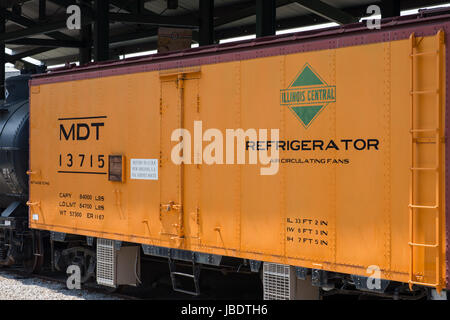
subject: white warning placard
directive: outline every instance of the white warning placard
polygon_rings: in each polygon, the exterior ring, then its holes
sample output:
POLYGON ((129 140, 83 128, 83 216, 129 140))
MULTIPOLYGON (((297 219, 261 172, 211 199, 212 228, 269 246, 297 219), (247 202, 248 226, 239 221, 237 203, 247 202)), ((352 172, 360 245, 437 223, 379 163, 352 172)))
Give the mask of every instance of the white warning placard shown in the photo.
POLYGON ((158 159, 131 159, 130 172, 131 179, 148 180, 158 180, 158 159))

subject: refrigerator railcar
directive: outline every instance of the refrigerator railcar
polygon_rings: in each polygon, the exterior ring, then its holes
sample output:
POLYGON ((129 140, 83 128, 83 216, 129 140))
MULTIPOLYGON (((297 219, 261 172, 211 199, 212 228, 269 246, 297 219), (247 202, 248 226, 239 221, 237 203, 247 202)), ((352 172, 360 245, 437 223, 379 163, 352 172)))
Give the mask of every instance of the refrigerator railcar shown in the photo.
MULTIPOLYGON (((119 256, 117 242, 143 248, 143 254, 168 257, 175 290, 185 291, 176 279, 185 274, 176 271, 178 260, 191 261, 193 265, 194 293, 198 293, 198 266, 202 264, 220 265, 224 257, 242 259, 251 269, 262 273, 267 299, 280 294, 290 298, 301 293, 305 282, 330 291, 343 282, 362 290, 387 293, 389 284, 413 288, 448 289, 448 230, 449 226, 447 173, 449 166, 447 134, 449 129, 448 110, 449 14, 442 13, 384 20, 380 30, 370 30, 363 24, 189 50, 57 71, 33 77, 30 88, 30 180, 29 219, 31 228, 51 231, 55 238, 69 234, 97 238, 97 254, 119 256), (290 284, 283 293, 270 292, 270 272, 290 284)), ((110 270, 101 259, 97 261, 97 281, 107 285, 118 285, 122 273, 134 279, 126 267, 110 270)))

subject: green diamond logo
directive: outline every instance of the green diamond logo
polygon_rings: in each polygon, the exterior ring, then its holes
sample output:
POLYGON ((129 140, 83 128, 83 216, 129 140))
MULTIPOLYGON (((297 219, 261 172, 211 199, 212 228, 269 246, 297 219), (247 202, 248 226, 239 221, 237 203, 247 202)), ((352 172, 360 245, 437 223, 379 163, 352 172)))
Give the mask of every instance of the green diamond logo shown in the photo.
POLYGON ((305 128, 308 128, 321 112, 328 104, 336 101, 336 86, 329 86, 313 69, 307 62, 291 83, 287 89, 281 90, 280 95, 280 105, 288 107, 305 128))

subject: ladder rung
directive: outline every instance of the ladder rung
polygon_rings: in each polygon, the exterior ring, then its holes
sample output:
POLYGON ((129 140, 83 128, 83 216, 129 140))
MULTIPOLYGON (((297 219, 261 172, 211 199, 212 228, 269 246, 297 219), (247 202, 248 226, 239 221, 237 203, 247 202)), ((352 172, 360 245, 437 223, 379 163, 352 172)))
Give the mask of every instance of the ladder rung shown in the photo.
POLYGON ((411 129, 410 131, 411 133, 422 132, 438 132, 439 130, 439 128, 436 128, 432 129, 411 129))
POLYGON ((421 285, 428 286, 437 287, 440 285, 436 283, 431 283, 419 282, 411 280, 410 280, 407 282, 411 284, 421 285))
POLYGON ((440 168, 435 167, 429 168, 423 168, 425 167, 421 168, 419 167, 417 168, 411 168, 411 170, 419 170, 417 171, 423 170, 436 171, 440 168))
POLYGON ((430 209, 436 209, 440 207, 436 205, 434 206, 429 206, 419 205, 409 204, 410 209, 411 208, 415 208, 430 209))
POLYGON ((439 246, 439 244, 427 244, 417 243, 409 242, 408 244, 411 246, 423 247, 432 248, 438 248, 439 246))
POLYGON ((418 94, 429 94, 433 93, 438 94, 439 92, 439 90, 424 90, 420 91, 411 91, 410 93, 411 95, 418 94))
POLYGON ((413 143, 418 144, 436 144, 436 140, 437 139, 428 137, 424 137, 422 138, 415 138, 413 139, 413 143))
POLYGON ((439 54, 439 50, 435 50, 437 51, 433 51, 421 52, 412 54, 409 56, 417 56, 430 55, 434 55, 439 54))
POLYGON ((194 275, 180 272, 172 272, 173 275, 177 275, 182 276, 193 278, 195 277, 194 275))
POLYGON ((179 292, 191 295, 197 296, 198 294, 197 292, 185 290, 176 288, 175 288, 172 290, 179 292))

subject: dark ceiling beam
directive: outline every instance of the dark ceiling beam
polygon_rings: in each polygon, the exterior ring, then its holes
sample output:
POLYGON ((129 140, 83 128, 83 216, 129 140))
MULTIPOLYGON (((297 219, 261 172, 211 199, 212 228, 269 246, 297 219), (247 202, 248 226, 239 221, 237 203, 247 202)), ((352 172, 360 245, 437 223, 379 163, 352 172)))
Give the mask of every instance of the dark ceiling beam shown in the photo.
POLYGON ((0 8, 10 8, 14 6, 15 5, 19 4, 22 1, 18 0, 0 0, 0 8))
POLYGON ((0 9, 1 10, 3 11, 6 17, 6 19, 22 27, 30 27, 38 24, 33 21, 20 15, 18 15, 14 13, 9 10, 4 9, 0 9))
POLYGON ((256 0, 256 37, 261 37, 275 35, 276 31, 276 0, 256 0))
POLYGON ((42 21, 46 19, 46 8, 47 0, 39 0, 39 20, 42 21))
MULTIPOLYGON (((49 2, 51 2, 56 5, 60 7, 62 7, 66 8, 71 5, 79 5, 79 3, 75 0, 49 0, 49 2)), ((64 11, 66 11, 65 9, 64 11)))
MULTIPOLYGON (((216 18, 215 17, 214 25, 215 27, 227 24, 232 22, 250 17, 256 15, 256 4, 255 0, 250 1, 242 2, 220 8, 216 8, 214 13, 216 18)), ((275 5, 277 9, 278 8, 295 2, 295 0, 278 0, 275 5)))
POLYGON ((111 53, 114 55, 121 55, 134 53, 139 52, 143 52, 148 51, 155 50, 159 47, 156 41, 151 41, 145 43, 137 44, 129 46, 119 47, 111 49, 111 53))
POLYGON ((337 23, 342 25, 357 22, 360 20, 358 18, 351 15, 346 12, 339 9, 330 5, 319 0, 297 0, 296 4, 313 13, 321 17, 326 19, 337 23))
MULTIPOLYGON (((110 0, 110 3, 121 10, 121 12, 125 11, 131 13, 137 13, 137 6, 141 5, 140 1, 135 1, 137 0, 132 1, 112 0, 110 0)), ((150 14, 151 11, 145 9, 142 4, 141 10, 142 8, 142 13, 150 14)), ((144 2, 146 1, 141 1, 144 2)))
POLYGON ((12 40, 21 38, 34 35, 42 34, 48 32, 55 31, 64 28, 66 25, 66 20, 62 20, 64 21, 59 21, 51 23, 46 23, 38 24, 32 27, 26 29, 0 34, 0 40, 12 40))
POLYGON ((93 38, 94 44, 93 48, 94 54, 94 59, 96 62, 109 60, 109 34, 110 29, 109 22, 109 0, 94 0, 95 19, 94 24, 94 29, 93 38))
POLYGON ((27 38, 22 38, 18 39, 12 40, 7 40, 6 43, 8 44, 21 45, 25 45, 45 47, 55 47, 76 48, 80 48, 85 46, 84 42, 78 41, 57 40, 51 39, 47 39, 27 38))
POLYGON ((400 16, 400 11, 401 13, 400 6, 400 0, 382 0, 381 3, 381 12, 382 18, 400 16))
POLYGON ((214 44, 214 0, 199 0, 200 23, 199 34, 199 45, 201 46, 214 44))
MULTIPOLYGON (((86 24, 81 27, 80 34, 80 38, 84 45, 83 47, 79 48, 79 59, 80 65, 83 65, 87 63, 90 63, 92 59, 92 51, 93 53, 92 46, 93 40, 92 25, 90 24, 86 24)), ((86 7, 87 7, 91 5, 91 0, 81 0, 81 4, 86 7)))
POLYGON ((118 13, 109 13, 109 17, 110 21, 126 23, 145 24, 158 26, 179 27, 194 28, 198 28, 199 24, 198 20, 188 15, 186 16, 174 16, 176 17, 168 16, 148 15, 146 14, 142 15, 138 14, 118 13))
POLYGON ((214 24, 215 27, 229 23, 246 18, 252 16, 256 15, 256 5, 255 0, 250 1, 242 2, 220 8, 216 8, 214 13, 215 17, 214 24))
POLYGON ((39 47, 35 48, 17 53, 13 55, 9 55, 9 58, 14 60, 15 61, 28 57, 32 57, 34 55, 40 54, 54 49, 52 48, 44 48, 39 47))
POLYGON ((145 0, 135 0, 134 2, 133 0, 133 5, 131 9, 131 12, 137 14, 144 14, 145 10, 145 0))
POLYGON ((131 34, 124 34, 112 36, 110 38, 110 44, 115 43, 126 42, 145 38, 156 37, 158 33, 157 32, 157 28, 153 28, 155 29, 142 30, 131 34))
MULTIPOLYGON (((148 1, 142 0, 131 0, 133 1, 125 0, 110 0, 110 4, 114 5, 115 6, 121 10, 121 12, 125 11, 129 13, 139 13, 150 16, 157 17, 165 17, 145 8, 144 3, 148 1)), ((182 16, 190 16, 190 17, 198 20, 200 17, 198 12, 191 12, 188 14, 182 16)))
MULTIPOLYGON (((62 29, 67 27, 66 23, 66 19, 55 21, 51 22, 39 23, 22 30, 19 30, 2 34, 0 34, 0 40, 11 40, 18 39, 30 36, 42 34, 46 34, 57 30, 62 29)), ((90 17, 85 17, 85 19, 81 19, 82 25, 88 24, 92 21, 90 17)))
MULTIPOLYGON (((22 27, 29 28, 36 26, 38 23, 32 20, 22 16, 17 15, 8 10, 4 10, 7 20, 8 20, 22 27)), ((61 40, 76 41, 77 39, 71 37, 61 32, 56 31, 54 32, 44 33, 45 35, 57 40, 61 40)))

